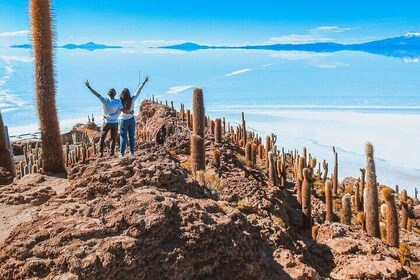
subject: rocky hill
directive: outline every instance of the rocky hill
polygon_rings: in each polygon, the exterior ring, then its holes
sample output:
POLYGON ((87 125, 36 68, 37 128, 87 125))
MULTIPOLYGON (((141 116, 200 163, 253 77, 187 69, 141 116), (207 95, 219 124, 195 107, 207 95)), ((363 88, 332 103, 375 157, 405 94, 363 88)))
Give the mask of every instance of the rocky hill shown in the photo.
MULTIPOLYGON (((67 178, 37 174, 27 175, 8 185, 0 186, 0 279, 400 279, 417 279, 420 262, 420 235, 413 231, 400 230, 400 240, 406 244, 407 252, 386 245, 379 239, 370 237, 357 225, 323 222, 325 206, 322 194, 313 188, 312 217, 319 227, 316 234, 301 229, 303 213, 298 209, 294 191, 293 168, 290 155, 286 155, 287 181, 285 188, 270 183, 263 167, 264 163, 250 164, 244 157, 244 150, 232 141, 228 132, 224 136, 221 144, 215 144, 213 136, 206 127, 206 171, 195 177, 191 176, 189 156, 190 129, 173 108, 145 100, 141 106, 141 112, 137 119, 137 150, 135 156, 120 159, 108 157, 100 158, 93 156, 68 168, 67 178), (212 159, 216 147, 220 152, 220 167, 216 168, 212 159), (400 257, 408 259, 411 265, 401 266, 400 257)), ((346 182, 342 183, 339 192, 345 192, 346 182)))

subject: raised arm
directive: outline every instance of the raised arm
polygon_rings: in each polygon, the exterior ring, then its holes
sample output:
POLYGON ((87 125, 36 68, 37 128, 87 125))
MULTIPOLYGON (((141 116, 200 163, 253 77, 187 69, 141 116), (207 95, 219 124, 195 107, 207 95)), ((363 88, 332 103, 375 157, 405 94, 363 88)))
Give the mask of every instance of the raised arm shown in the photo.
POLYGON ((101 95, 92 88, 91 87, 88 80, 86 80, 85 83, 86 87, 97 97, 100 99, 101 99, 101 95))
POLYGON ((149 78, 149 76, 146 76, 144 81, 143 82, 138 88, 135 93, 135 95, 134 95, 137 100, 138 95, 139 96, 141 92, 141 91, 146 83, 148 82, 149 78))

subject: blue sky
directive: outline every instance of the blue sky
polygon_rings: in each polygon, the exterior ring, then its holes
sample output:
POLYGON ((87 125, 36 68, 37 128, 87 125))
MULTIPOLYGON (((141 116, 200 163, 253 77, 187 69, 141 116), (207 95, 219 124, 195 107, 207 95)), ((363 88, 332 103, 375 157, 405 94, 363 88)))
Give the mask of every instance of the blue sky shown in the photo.
MULTIPOLYGON (((190 41, 213 44, 251 44, 269 42, 290 42, 294 43, 327 40, 342 42, 355 42, 397 36, 420 29, 420 1, 415 0, 351 1, 331 1, 323 0, 311 1, 305 0, 271 1, 161 1, 155 0, 145 1, 127 0, 123 1, 107 0, 96 1, 90 0, 53 0, 52 4, 55 11, 55 21, 58 44, 70 43, 83 43, 89 41, 112 44, 164 44, 168 41, 190 41)), ((0 45, 20 44, 28 42, 29 21, 27 7, 29 1, 19 0, 0 0, 0 45)))

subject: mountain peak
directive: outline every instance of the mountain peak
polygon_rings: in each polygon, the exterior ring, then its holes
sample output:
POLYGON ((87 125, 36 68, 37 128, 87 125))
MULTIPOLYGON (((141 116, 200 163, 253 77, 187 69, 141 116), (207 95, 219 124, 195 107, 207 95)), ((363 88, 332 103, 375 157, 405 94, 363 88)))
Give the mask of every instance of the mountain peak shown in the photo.
POLYGON ((420 32, 409 32, 403 37, 409 38, 416 37, 420 37, 420 32))

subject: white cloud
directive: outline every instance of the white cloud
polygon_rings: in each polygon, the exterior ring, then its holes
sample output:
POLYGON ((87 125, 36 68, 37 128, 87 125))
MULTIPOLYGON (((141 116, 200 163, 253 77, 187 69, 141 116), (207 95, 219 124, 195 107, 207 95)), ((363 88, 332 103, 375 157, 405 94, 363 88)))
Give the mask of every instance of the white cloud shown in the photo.
POLYGON ((316 28, 307 30, 307 34, 291 34, 273 37, 269 39, 271 43, 275 43, 288 44, 286 43, 295 44, 312 43, 321 42, 334 41, 334 38, 332 38, 327 34, 339 33, 352 30, 352 28, 333 26, 321 26, 316 28))
POLYGON ((408 58, 404 58, 404 62, 407 63, 418 63, 420 62, 420 58, 412 58, 406 57, 408 58))
POLYGON ((173 94, 177 93, 182 92, 189 89, 193 88, 195 87, 190 85, 188 86, 176 86, 170 87, 168 91, 166 92, 169 94, 173 94))
POLYGON ((120 44, 121 46, 126 47, 134 47, 136 45, 136 41, 134 40, 125 40, 127 41, 122 41, 120 44))
POLYGON ((19 98, 11 93, 10 90, 1 88, 3 86, 8 82, 11 77, 12 73, 15 72, 15 71, 11 65, 7 61, 7 65, 4 66, 5 72, 5 74, 0 78, 0 108, 3 112, 16 110, 18 106, 19 107, 23 106, 25 103, 19 98))
POLYGON ((321 58, 324 57, 331 56, 331 54, 327 53, 305 52, 307 51, 279 51, 271 54, 269 55, 272 57, 279 58, 285 60, 291 60, 289 61, 296 60, 304 60, 317 61, 321 58))
POLYGON ((334 33, 339 33, 352 30, 352 28, 348 28, 335 26, 321 26, 314 29, 309 30, 309 32, 314 33, 324 32, 325 33, 329 32, 334 33))
POLYGON ((143 43, 142 44, 149 46, 166 46, 171 45, 178 44, 186 42, 185 40, 145 40, 141 42, 143 43))
POLYGON ((319 68, 325 68, 334 69, 340 67, 347 67, 351 65, 337 61, 331 61, 332 55, 331 53, 319 53, 315 52, 295 51, 280 51, 276 52, 270 54, 270 56, 284 60, 293 61, 298 60, 302 60, 307 61, 308 64, 319 68))
POLYGON ((275 65, 275 63, 271 63, 267 64, 262 64, 261 67, 269 67, 275 65))
POLYGON ((13 37, 24 36, 28 35, 30 31, 28 30, 20 30, 18 31, 4 32, 0 33, 0 37, 13 37))
POLYGON ((4 56, 0 56, 0 60, 2 60, 8 63, 12 61, 21 62, 23 62, 28 63, 33 61, 33 59, 29 57, 23 56, 6 56, 2 55, 4 56))
POLYGON ((230 76, 237 75, 251 71, 253 70, 251 69, 242 69, 240 70, 234 71, 225 75, 226 76, 230 76))
POLYGON ((347 67, 350 65, 345 63, 339 62, 329 62, 331 63, 326 62, 328 63, 323 63, 315 64, 315 66, 320 68, 335 69, 339 67, 347 67))
POLYGON ((320 34, 291 34, 289 35, 284 35, 277 37, 273 37, 269 38, 270 41, 275 43, 284 44, 296 44, 309 43, 322 42, 334 40, 333 39, 323 36, 318 35, 320 34))

